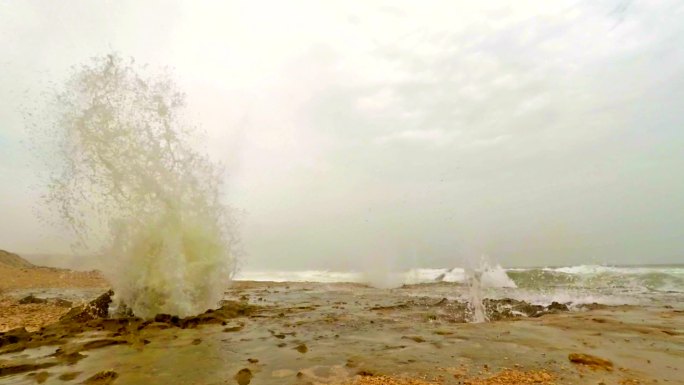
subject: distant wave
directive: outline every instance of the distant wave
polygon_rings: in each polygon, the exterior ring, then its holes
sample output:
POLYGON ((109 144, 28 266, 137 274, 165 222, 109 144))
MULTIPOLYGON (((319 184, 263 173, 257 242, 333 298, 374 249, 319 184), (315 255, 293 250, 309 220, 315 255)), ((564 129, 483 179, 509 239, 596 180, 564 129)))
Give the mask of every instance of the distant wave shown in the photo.
MULTIPOLYGON (((601 289, 619 289, 623 292, 670 292, 677 293, 684 292, 684 266, 618 267, 595 265, 579 265, 575 266, 548 268, 517 268, 505 269, 498 266, 488 268, 482 275, 482 286, 487 288, 554 289, 572 288, 601 289)), ((340 282, 367 283, 373 285, 378 276, 376 272, 372 277, 362 272, 347 272, 316 270, 306 270, 304 271, 245 271, 238 273, 236 279, 245 280, 285 282, 318 282, 329 283, 340 282)), ((413 269, 403 272, 386 273, 386 282, 394 282, 395 287, 404 284, 419 284, 444 283, 464 284, 466 280, 466 270, 457 266, 456 268, 427 268, 413 269)))
POLYGON ((595 265, 581 265, 566 267, 530 269, 511 269, 506 272, 516 283, 521 288, 574 287, 579 287, 601 289, 623 289, 623 291, 642 292, 684 292, 684 268, 679 266, 637 267, 619 267, 595 265))
MULTIPOLYGON (((359 272, 346 272, 315 270, 295 271, 278 271, 274 272, 260 271, 244 271, 237 274, 236 279, 243 280, 285 282, 318 282, 327 283, 340 282, 367 283, 373 285, 376 281, 395 282, 395 287, 404 284, 423 284, 443 282, 458 283, 466 283, 466 272, 463 268, 441 269, 426 269, 414 269, 404 272, 390 272, 379 278, 377 272, 370 274, 359 272)), ((482 277, 482 287, 516 287, 515 282, 508 276, 503 268, 498 266, 485 270, 482 277)))

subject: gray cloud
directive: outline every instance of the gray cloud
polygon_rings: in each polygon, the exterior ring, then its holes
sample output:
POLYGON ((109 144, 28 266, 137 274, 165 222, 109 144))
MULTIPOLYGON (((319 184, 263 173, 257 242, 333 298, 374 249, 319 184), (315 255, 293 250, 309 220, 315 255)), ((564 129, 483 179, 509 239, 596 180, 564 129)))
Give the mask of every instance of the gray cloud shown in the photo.
MULTIPOLYGON (((123 3, 113 12, 115 20, 92 24, 106 11, 83 3, 72 6, 90 16, 69 29, 46 20, 39 7, 15 5, 19 17, 42 21, 41 27, 1 42, 16 55, 5 65, 18 77, 2 77, 4 101, 34 81, 25 79, 48 69, 60 78, 68 64, 112 48, 151 63, 171 66, 188 92, 189 115, 206 129, 212 156, 227 163, 231 188, 225 200, 245 211, 244 234, 248 268, 361 268, 370 260, 382 259, 389 267, 453 266, 474 255, 487 254, 506 265, 549 265, 579 263, 679 263, 684 239, 684 179, 677 176, 684 170, 684 120, 679 101, 684 100, 684 28, 680 23, 684 7, 675 2, 655 3, 536 2, 480 6, 446 3, 423 5, 346 4, 294 6, 275 19, 262 10, 232 5, 167 8, 155 3, 123 3), (49 52, 60 63, 56 68, 42 60, 49 52), (144 23, 134 15, 143 10, 154 16, 144 23), (38 41, 51 30, 52 42, 38 41), (63 55, 54 47, 71 47, 63 55), (20 70, 26 62, 34 72, 20 70), (85 32, 98 36, 96 43, 85 32)), ((0 243, 29 249, 33 222, 17 209, 32 205, 28 198, 22 205, 6 204, 1 208, 26 224, 1 228, 0 243)), ((15 146, 20 135, 15 110, 3 108, 3 119, 15 128, 2 130, 0 147, 15 146)), ((0 192, 13 199, 21 195, 17 188, 2 186, 0 192)), ((2 159, 10 164, 21 157, 15 153, 2 159)))

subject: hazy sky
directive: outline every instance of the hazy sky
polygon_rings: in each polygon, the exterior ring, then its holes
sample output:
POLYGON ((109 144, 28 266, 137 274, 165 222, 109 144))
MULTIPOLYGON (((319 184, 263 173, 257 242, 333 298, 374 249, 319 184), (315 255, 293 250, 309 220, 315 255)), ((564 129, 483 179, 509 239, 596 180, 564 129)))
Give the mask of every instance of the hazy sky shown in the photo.
POLYGON ((154 67, 168 67, 188 97, 187 117, 207 132, 207 146, 213 158, 226 164, 227 203, 245 211, 242 228, 247 269, 346 269, 381 263, 391 267, 453 267, 470 256, 486 254, 505 265, 548 265, 586 263, 684 263, 684 4, 680 1, 395 1, 228 2, 114 1, 0 1, 0 248, 23 252, 68 252, 68 238, 57 229, 41 225, 35 214, 42 190, 31 162, 22 110, 39 109, 47 103, 45 91, 64 81, 72 66, 113 51, 154 67))

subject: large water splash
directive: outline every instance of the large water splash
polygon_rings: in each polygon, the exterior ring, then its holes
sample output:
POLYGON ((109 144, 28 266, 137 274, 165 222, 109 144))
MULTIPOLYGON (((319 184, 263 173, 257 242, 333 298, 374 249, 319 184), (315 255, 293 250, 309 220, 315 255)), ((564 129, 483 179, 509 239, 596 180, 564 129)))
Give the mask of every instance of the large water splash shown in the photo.
POLYGON ((150 317, 158 313, 167 313, 185 316, 205 310, 216 305, 234 271, 235 261, 233 254, 236 239, 232 217, 220 200, 222 186, 221 169, 191 146, 194 130, 182 122, 180 114, 184 105, 184 96, 167 76, 149 75, 147 69, 114 55, 107 55, 77 69, 55 100, 60 118, 51 130, 58 148, 57 170, 51 175, 50 192, 47 199, 78 236, 80 244, 104 256, 104 272, 112 284, 118 300, 139 316, 150 317))

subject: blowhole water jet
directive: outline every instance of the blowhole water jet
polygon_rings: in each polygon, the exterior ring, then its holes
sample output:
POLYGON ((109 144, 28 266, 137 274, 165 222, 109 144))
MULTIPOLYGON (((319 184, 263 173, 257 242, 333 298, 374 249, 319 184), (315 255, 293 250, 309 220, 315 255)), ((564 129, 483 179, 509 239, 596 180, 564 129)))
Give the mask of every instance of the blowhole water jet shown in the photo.
POLYGON ((104 273, 111 283, 116 294, 115 301, 124 304, 138 316, 148 318, 160 313, 188 316, 216 306, 235 269, 234 250, 237 240, 233 215, 220 201, 222 188, 221 169, 191 146, 194 130, 183 123, 180 114, 185 103, 184 96, 167 76, 147 75, 147 69, 115 55, 106 55, 78 68, 55 99, 58 119, 47 131, 56 149, 57 158, 47 160, 54 163, 46 200, 75 233, 79 246, 102 257, 104 273))
POLYGON ((482 278, 484 270, 475 268, 477 269, 466 269, 468 289, 468 309, 469 321, 473 323, 482 323, 488 321, 483 301, 482 278))
POLYGON ((487 322, 488 318, 484 302, 484 288, 491 287, 501 288, 506 287, 513 288, 517 287, 514 281, 509 278, 505 270, 499 265, 491 263, 488 257, 483 255, 478 261, 470 264, 471 266, 465 269, 466 281, 468 288, 468 299, 467 297, 469 318, 470 322, 476 323, 487 322))

